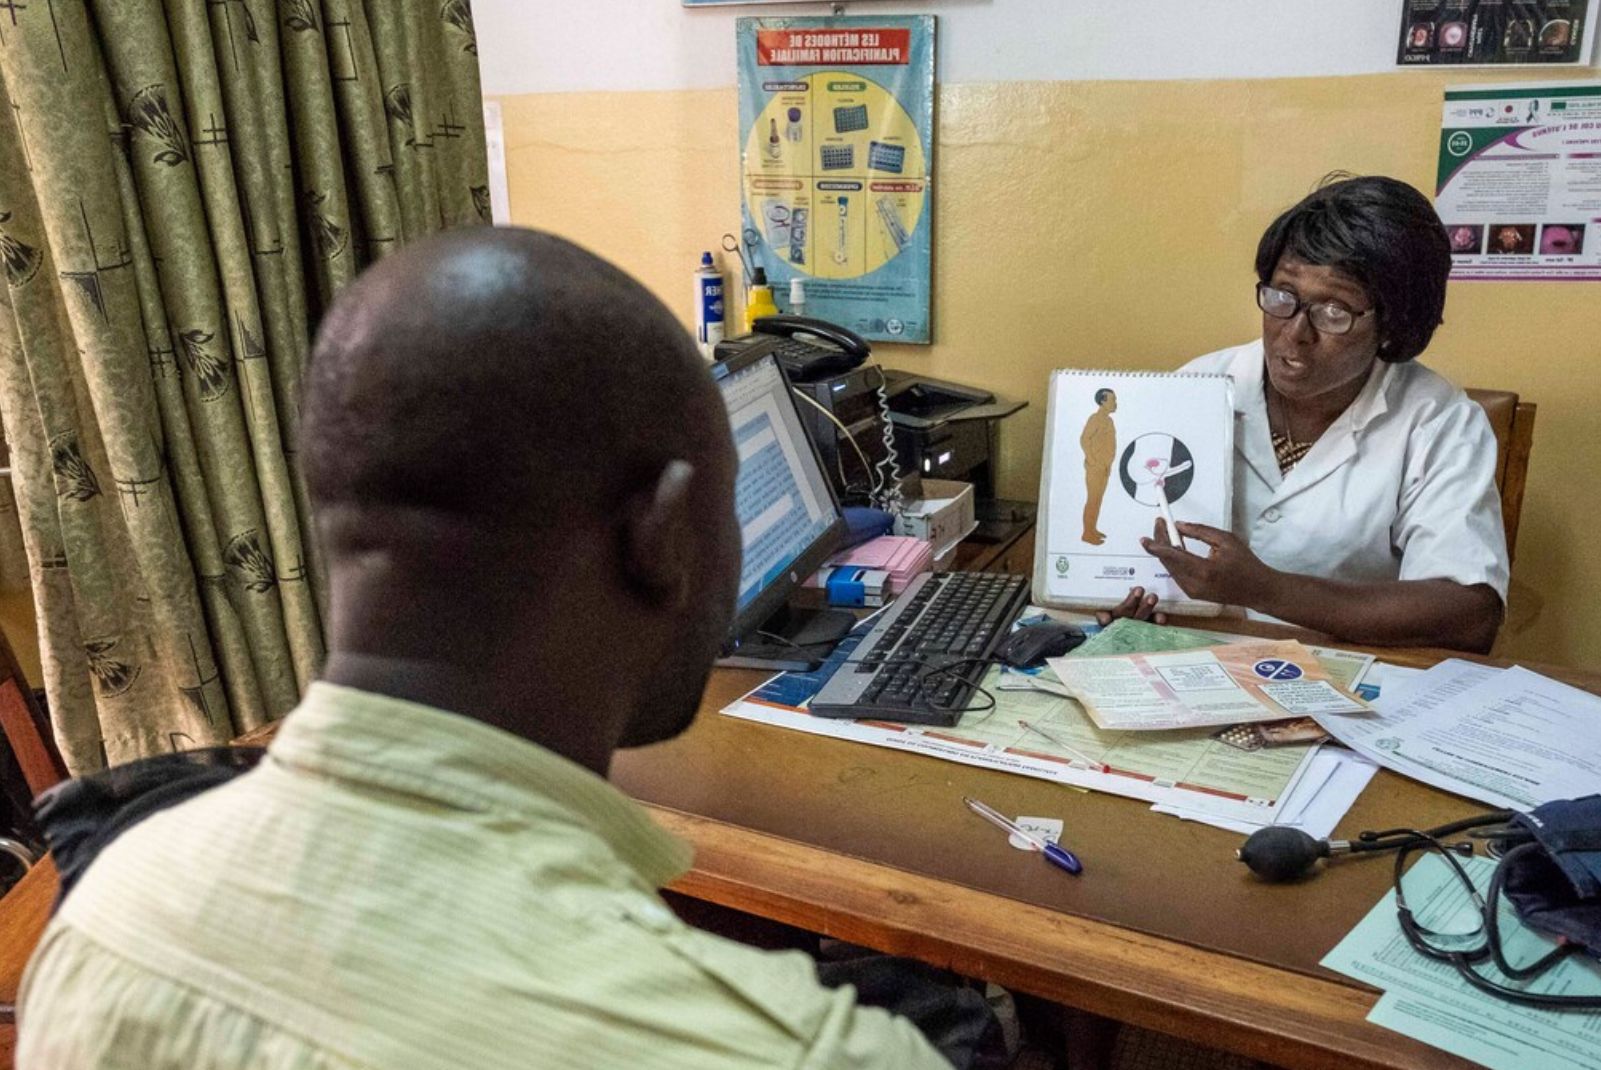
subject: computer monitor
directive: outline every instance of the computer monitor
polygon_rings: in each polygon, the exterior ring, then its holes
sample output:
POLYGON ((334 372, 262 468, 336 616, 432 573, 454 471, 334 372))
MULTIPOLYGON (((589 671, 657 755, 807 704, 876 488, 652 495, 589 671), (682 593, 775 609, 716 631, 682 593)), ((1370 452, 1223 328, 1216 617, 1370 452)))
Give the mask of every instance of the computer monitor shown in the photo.
POLYGON ((806 612, 789 606, 790 595, 844 543, 846 525, 832 486, 823 469, 816 448, 805 433, 789 383, 771 352, 735 356, 712 367, 729 416, 739 461, 736 488, 736 510, 742 534, 742 565, 736 614, 725 644, 722 664, 774 668, 813 668, 855 621, 851 614, 806 612))

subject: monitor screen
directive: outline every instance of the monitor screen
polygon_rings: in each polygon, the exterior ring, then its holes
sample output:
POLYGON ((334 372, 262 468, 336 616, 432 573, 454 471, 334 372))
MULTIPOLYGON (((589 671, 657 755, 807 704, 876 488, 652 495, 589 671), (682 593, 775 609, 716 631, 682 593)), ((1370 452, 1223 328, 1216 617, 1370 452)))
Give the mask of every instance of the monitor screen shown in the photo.
POLYGON ((719 383, 731 423, 739 464, 736 486, 736 511, 742 534, 742 565, 736 616, 736 632, 756 626, 762 617, 778 609, 795 584, 816 569, 839 544, 844 520, 814 448, 804 432, 790 388, 774 357, 766 354, 751 361, 730 361, 719 383))

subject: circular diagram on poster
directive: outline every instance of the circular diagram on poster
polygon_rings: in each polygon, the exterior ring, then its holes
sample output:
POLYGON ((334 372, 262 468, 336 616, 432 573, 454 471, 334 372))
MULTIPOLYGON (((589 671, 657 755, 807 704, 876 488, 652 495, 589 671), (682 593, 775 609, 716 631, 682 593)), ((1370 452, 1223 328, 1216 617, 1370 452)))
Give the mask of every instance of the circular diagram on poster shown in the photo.
POLYGON ((872 80, 852 72, 826 71, 810 74, 775 91, 751 127, 745 146, 745 199, 748 222, 760 232, 768 252, 799 272, 823 278, 853 278, 868 274, 894 259, 910 243, 924 210, 928 179, 926 153, 913 118, 892 94, 872 80))
POLYGON ((1138 436, 1124 449, 1119 466, 1120 480, 1127 494, 1140 504, 1153 508, 1159 507, 1157 487, 1160 482, 1169 504, 1179 501, 1191 486, 1195 474, 1192 454, 1182 441, 1166 433, 1154 432, 1138 436))

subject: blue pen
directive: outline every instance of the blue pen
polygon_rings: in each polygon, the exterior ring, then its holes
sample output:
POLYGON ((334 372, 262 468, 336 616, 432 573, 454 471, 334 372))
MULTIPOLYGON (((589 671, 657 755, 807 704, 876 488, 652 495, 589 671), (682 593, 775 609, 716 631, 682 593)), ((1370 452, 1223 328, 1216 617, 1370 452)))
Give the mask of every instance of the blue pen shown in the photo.
POLYGON ((1042 853, 1047 861, 1074 875, 1081 875, 1083 867, 1077 856, 1065 848, 1049 842, 1022 828, 998 812, 978 800, 964 796, 963 801, 971 810, 997 826, 1027 842, 1033 849, 1042 853))

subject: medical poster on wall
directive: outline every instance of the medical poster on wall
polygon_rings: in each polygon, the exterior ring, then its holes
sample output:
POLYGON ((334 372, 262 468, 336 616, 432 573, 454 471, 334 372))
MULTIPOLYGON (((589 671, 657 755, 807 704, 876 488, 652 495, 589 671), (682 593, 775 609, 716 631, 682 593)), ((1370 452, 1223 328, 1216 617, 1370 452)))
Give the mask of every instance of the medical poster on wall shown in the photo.
POLYGON ((1601 82, 1578 82, 1534 85, 1465 86, 1445 91, 1435 206, 1446 227, 1453 259, 1452 278, 1476 280, 1601 280, 1601 82))
POLYGON ((1399 66, 1422 66, 1588 65, 1593 45, 1595 20, 1601 0, 1405 0, 1402 6, 1397 62, 1399 66))
POLYGON ((737 21, 743 231, 755 264, 764 267, 783 310, 793 278, 804 280, 805 314, 841 324, 868 339, 921 343, 930 342, 932 117, 934 84, 935 17, 742 18, 737 21))

